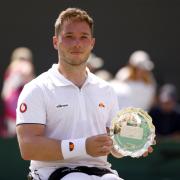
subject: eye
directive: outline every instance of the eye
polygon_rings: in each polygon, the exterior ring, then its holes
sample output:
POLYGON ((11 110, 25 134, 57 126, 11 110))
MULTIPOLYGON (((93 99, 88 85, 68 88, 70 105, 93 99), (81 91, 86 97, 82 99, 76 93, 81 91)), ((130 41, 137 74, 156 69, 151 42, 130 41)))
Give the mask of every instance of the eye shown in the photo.
POLYGON ((64 37, 69 38, 73 38, 73 36, 71 35, 67 35, 64 37))
POLYGON ((88 37, 86 36, 81 36, 81 39, 88 39, 88 37))

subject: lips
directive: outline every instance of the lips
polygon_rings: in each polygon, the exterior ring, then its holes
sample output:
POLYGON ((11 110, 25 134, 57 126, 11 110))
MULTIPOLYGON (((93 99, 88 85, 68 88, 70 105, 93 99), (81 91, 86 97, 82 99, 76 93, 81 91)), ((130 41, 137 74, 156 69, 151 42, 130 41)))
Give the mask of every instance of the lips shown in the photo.
POLYGON ((71 54, 75 55, 79 55, 83 53, 81 52, 71 52, 71 54))
POLYGON ((70 53, 74 54, 81 54, 83 52, 76 51, 74 51, 70 53))

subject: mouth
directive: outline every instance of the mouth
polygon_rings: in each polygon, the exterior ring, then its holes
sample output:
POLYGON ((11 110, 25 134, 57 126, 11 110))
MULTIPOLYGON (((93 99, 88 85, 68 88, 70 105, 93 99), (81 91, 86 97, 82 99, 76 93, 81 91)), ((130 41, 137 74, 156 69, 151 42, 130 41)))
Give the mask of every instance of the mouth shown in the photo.
POLYGON ((81 54, 83 53, 78 51, 75 51, 71 52, 71 54, 81 54))

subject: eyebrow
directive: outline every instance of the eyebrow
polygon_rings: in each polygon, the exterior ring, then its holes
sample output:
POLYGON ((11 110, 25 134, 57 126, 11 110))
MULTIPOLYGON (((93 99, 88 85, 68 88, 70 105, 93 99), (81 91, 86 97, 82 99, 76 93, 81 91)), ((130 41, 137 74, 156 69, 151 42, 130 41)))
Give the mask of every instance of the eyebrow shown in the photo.
MULTIPOLYGON (((63 34, 67 35, 72 35, 74 33, 72 32, 67 32, 63 34)), ((83 35, 90 35, 90 33, 82 32, 83 35)))

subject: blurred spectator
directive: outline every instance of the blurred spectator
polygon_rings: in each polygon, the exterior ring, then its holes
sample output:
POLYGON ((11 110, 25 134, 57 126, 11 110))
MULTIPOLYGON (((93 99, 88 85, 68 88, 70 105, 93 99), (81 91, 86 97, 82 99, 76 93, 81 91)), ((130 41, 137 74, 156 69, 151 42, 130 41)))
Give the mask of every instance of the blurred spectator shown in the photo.
POLYGON ((34 68, 32 62, 32 54, 31 50, 25 47, 19 47, 14 50, 12 54, 10 63, 5 72, 3 86, 1 96, 3 101, 4 109, 4 120, 6 125, 7 131, 7 136, 9 137, 13 137, 16 133, 15 129, 16 113, 16 107, 18 98, 21 91, 24 85, 28 82, 34 78, 34 68))
POLYGON ((0 137, 4 137, 6 133, 6 130, 4 122, 4 109, 2 99, 0 96, 0 137))
POLYGON ((135 51, 130 57, 127 65, 119 70, 116 75, 114 80, 111 83, 117 93, 118 96, 120 109, 122 108, 129 107, 134 107, 141 108, 148 111, 151 107, 155 97, 156 85, 156 83, 154 77, 152 73, 152 69, 154 68, 154 65, 150 58, 150 56, 144 51, 138 50, 140 51, 135 51))
POLYGON ((110 72, 104 69, 99 69, 101 70, 96 71, 94 74, 100 78, 106 81, 108 81, 112 80, 113 76, 110 72))
POLYGON ((151 109, 150 114, 153 120, 153 124, 155 125, 156 129, 156 134, 159 136, 174 136, 178 134, 180 135, 180 110, 179 105, 177 102, 178 98, 177 95, 177 91, 175 86, 171 84, 166 84, 161 87, 158 97, 158 101, 156 106, 151 109))
POLYGON ((104 60, 101 58, 96 56, 95 54, 91 53, 89 57, 87 62, 87 66, 92 73, 93 73, 100 78, 106 81, 110 81, 113 77, 113 75, 108 71, 102 68, 104 64, 104 60))
POLYGON ((87 66, 92 73, 94 73, 101 68, 102 68, 102 67, 104 64, 104 62, 102 58, 96 56, 95 54, 91 53, 89 57, 87 62, 87 66))

